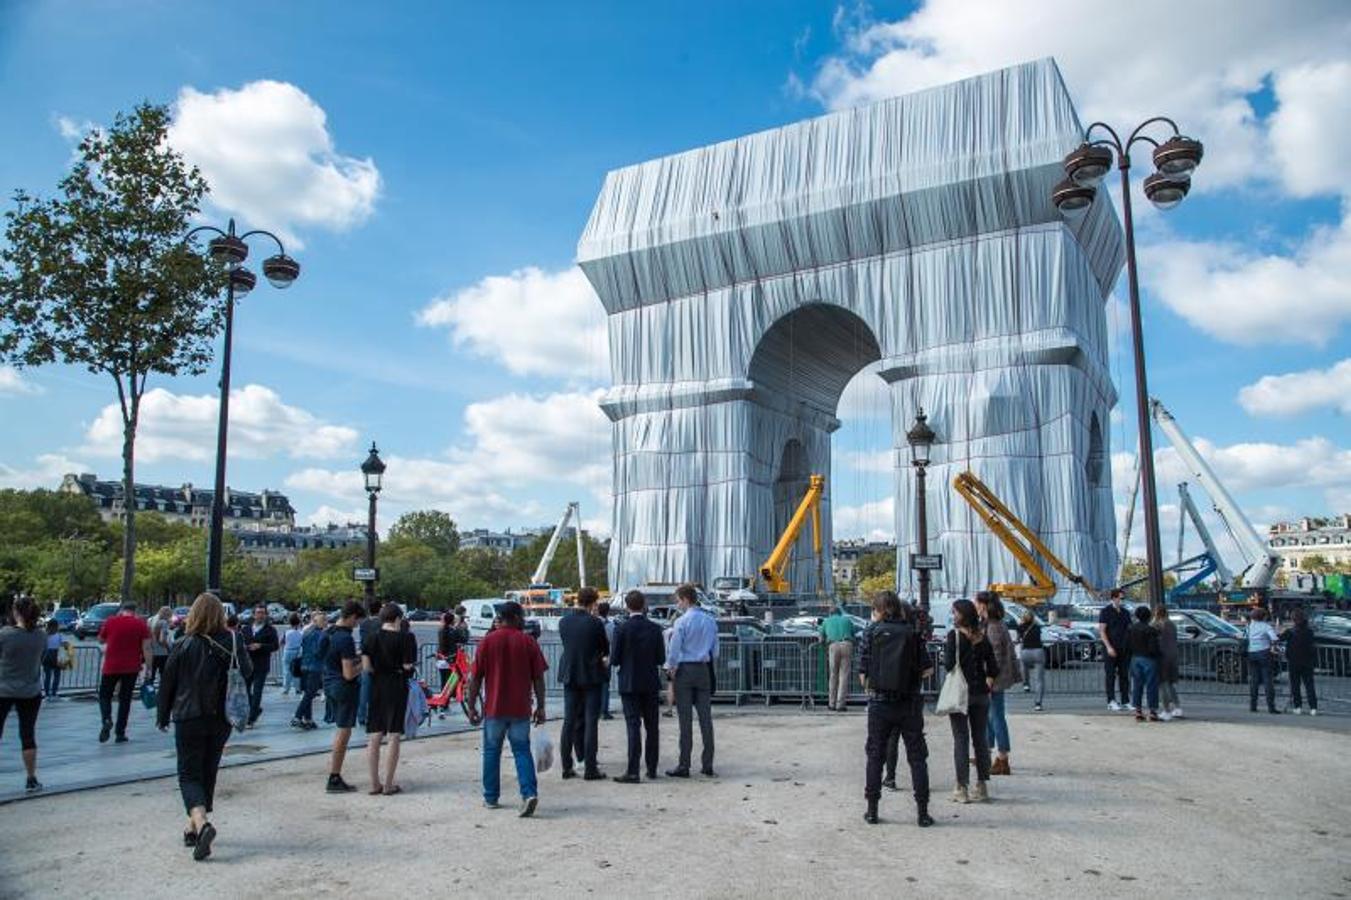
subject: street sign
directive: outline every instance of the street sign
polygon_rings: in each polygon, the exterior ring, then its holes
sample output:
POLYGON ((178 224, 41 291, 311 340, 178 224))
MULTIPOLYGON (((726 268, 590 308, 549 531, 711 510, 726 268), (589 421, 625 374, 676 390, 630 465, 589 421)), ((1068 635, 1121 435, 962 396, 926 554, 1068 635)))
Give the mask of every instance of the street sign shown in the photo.
POLYGON ((941 554, 910 554, 910 567, 912 570, 933 571, 938 571, 943 569, 943 558, 941 554))
POLYGON ((360 567, 353 569, 352 579, 359 582, 375 582, 379 580, 379 569, 376 567, 360 567))

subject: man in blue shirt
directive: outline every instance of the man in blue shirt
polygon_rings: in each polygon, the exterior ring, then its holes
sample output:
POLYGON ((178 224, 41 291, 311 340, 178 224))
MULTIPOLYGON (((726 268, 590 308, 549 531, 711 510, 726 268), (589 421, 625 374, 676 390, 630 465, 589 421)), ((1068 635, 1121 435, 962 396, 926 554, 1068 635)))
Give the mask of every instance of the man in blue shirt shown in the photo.
POLYGON ((365 615, 365 610, 359 601, 347 601, 338 621, 321 642, 321 650, 326 721, 336 725, 331 757, 330 772, 326 789, 330 793, 345 793, 356 790, 342 778, 341 772, 352 729, 356 722, 359 694, 358 679, 361 667, 352 630, 365 615))
POLYGON ((692 711, 698 714, 702 745, 701 774, 713 778, 714 736, 711 715, 711 696, 713 688, 713 665, 718 653, 717 623, 713 616, 699 604, 697 591, 691 584, 683 584, 676 589, 677 605, 681 613, 673 627, 666 663, 668 672, 673 673, 679 730, 679 765, 666 773, 671 777, 689 778, 692 749, 692 711))

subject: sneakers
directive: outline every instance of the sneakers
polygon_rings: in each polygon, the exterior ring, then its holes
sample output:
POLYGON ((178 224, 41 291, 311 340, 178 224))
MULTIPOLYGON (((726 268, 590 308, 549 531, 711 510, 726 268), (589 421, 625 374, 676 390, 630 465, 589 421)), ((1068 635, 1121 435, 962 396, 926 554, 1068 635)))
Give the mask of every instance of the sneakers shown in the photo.
POLYGON ((290 723, 290 727, 297 729, 305 729, 305 723, 301 720, 297 718, 293 718, 290 723))
POLYGON ((871 825, 875 825, 879 823, 878 805, 878 801, 874 799, 869 799, 866 808, 863 818, 866 823, 871 825))
POLYGON ((538 806, 538 798, 534 795, 523 800, 518 817, 524 818, 533 816, 538 806))
POLYGON ((500 803, 494 799, 493 801, 485 800, 483 804, 484 808, 491 810, 495 810, 500 808, 500 803))
POLYGON ((917 827, 926 828, 931 826, 936 822, 929 813, 927 805, 918 807, 917 814, 917 827))
POLYGON ((42 790, 43 786, 41 783, 36 777, 31 776, 26 779, 26 785, 25 789, 27 793, 34 793, 42 790))
POLYGON ((1124 708, 1114 700, 1108 702, 1108 710, 1114 712, 1118 712, 1124 708))
POLYGON ((1173 719, 1180 719, 1184 718, 1183 710, 1179 707, 1177 707, 1172 710, 1172 715, 1171 713, 1173 719))
POLYGON ((988 787, 987 782, 982 781, 978 781, 970 796, 970 802, 981 803, 989 801, 988 787))
POLYGON ((1158 720, 1161 721, 1166 722, 1171 720, 1173 716, 1169 711, 1165 710, 1158 714, 1158 720))
POLYGON ((112 730, 112 722, 109 720, 105 720, 102 724, 98 739, 100 743, 106 743, 110 738, 112 730))
POLYGON ((1311 716, 1317 716, 1319 711, 1315 708, 1311 708, 1309 712, 1310 717, 1311 716))
POLYGON ((882 787, 894 791, 898 790, 896 783, 893 777, 882 780, 882 787))
POLYGON ((1043 710, 1043 705, 1039 702, 1034 704, 1034 711, 1038 711, 1038 712, 1043 710))
POLYGON ((1294 706, 1291 710, 1292 713, 1296 715, 1302 715, 1304 710, 1299 706, 1294 706))
POLYGON ((326 793, 348 793, 353 792, 357 789, 345 781, 339 773, 331 773, 328 778, 326 789, 326 793))
POLYGON ((1157 712, 1151 710, 1148 715, 1148 721, 1153 722, 1157 722, 1162 721, 1160 717, 1157 712))
POLYGON ((1137 722, 1145 722, 1145 716, 1141 710, 1137 709, 1134 712, 1134 717, 1137 722))
POLYGON ((953 803, 967 804, 971 802, 967 787, 963 785, 956 785, 950 798, 953 803))

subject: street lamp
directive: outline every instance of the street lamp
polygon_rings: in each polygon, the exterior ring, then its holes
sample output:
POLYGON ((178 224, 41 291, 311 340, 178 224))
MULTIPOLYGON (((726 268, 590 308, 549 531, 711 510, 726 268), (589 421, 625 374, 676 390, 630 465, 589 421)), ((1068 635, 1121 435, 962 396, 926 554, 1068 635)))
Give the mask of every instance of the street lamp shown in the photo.
POLYGON ((1173 120, 1159 116, 1147 120, 1134 129, 1125 143, 1106 123, 1095 122, 1084 132, 1084 143, 1065 157, 1064 168, 1068 177, 1054 188, 1050 199, 1064 216, 1074 219, 1084 214, 1094 201, 1098 185, 1110 169, 1114 159, 1120 172, 1136 384, 1141 486, 1144 506, 1149 595, 1151 607, 1164 602, 1161 547, 1141 317, 1129 178, 1130 151, 1138 141, 1154 146, 1152 157, 1156 171, 1145 178, 1142 186, 1146 197, 1159 209, 1170 209, 1178 205, 1189 192, 1190 179, 1204 155, 1201 142, 1182 135, 1173 120), (1160 124, 1172 129, 1172 134, 1161 142, 1143 133, 1147 128, 1160 124), (1092 140, 1095 129, 1105 132, 1110 137, 1092 140))
POLYGON ((287 289, 300 275, 300 264, 286 254, 281 240, 268 231, 256 229, 237 236, 234 219, 230 219, 225 232, 211 225, 194 228, 184 237, 187 242, 200 232, 210 232, 217 235, 208 242, 207 254, 210 259, 228 270, 218 427, 215 478, 209 525, 206 589, 216 593, 220 591, 225 493, 233 314, 235 299, 249 293, 256 285, 257 279, 253 272, 242 266, 250 251, 245 239, 255 236, 268 237, 277 244, 278 253, 264 260, 262 266, 264 274, 270 284, 279 289, 287 289))
MULTIPOLYGON (((382 478, 387 466, 380 458, 375 442, 373 440, 368 458, 360 465, 369 499, 368 520, 368 530, 366 554, 366 568, 371 570, 375 569, 376 537, 376 520, 377 498, 382 486, 382 478)), ((369 578, 365 582, 365 594, 369 610, 375 597, 375 581, 369 578)))
MULTIPOLYGON (((916 473, 917 518, 918 536, 918 554, 922 556, 928 554, 926 496, 926 469, 930 462, 931 449, 937 435, 927 424, 927 417, 920 407, 913 426, 906 434, 911 451, 912 464, 916 473)), ((928 568, 919 568, 919 608, 927 615, 930 608, 930 573, 928 568)))

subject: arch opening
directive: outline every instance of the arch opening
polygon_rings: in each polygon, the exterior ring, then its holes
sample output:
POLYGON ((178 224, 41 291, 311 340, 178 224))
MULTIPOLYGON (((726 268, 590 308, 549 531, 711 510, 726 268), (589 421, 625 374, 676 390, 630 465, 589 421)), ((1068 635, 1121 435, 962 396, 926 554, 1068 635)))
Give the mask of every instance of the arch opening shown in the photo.
POLYGON ((799 402, 829 416, 835 415, 842 394, 852 378, 867 365, 881 359, 880 347, 870 326, 856 314, 842 307, 824 303, 813 303, 790 312, 774 322, 761 338, 750 361, 747 376, 761 392, 799 402))

